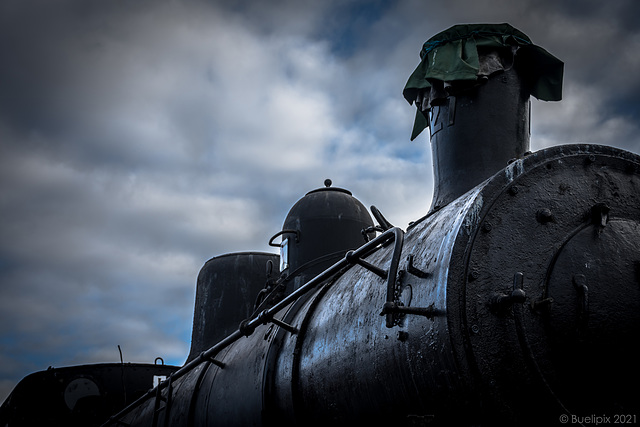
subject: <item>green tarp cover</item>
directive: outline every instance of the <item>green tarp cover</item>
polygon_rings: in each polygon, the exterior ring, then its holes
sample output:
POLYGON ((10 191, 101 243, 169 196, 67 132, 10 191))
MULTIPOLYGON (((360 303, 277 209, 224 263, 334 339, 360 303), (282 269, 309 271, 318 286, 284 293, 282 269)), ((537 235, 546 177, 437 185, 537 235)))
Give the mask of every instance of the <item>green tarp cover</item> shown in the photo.
MULTIPOLYGON (((524 70, 525 78, 531 85, 531 94, 540 100, 557 101, 562 98, 563 63, 544 49, 533 44, 528 36, 508 24, 467 24, 454 26, 436 35, 425 42, 420 53, 421 62, 410 77, 403 91, 403 95, 411 105, 415 101, 420 91, 431 88, 430 80, 440 80, 445 82, 466 81, 475 81, 478 75, 479 65, 478 47, 486 48, 517 47, 516 62, 524 65, 518 69, 524 70)), ((418 107, 412 140, 429 124, 418 107)))

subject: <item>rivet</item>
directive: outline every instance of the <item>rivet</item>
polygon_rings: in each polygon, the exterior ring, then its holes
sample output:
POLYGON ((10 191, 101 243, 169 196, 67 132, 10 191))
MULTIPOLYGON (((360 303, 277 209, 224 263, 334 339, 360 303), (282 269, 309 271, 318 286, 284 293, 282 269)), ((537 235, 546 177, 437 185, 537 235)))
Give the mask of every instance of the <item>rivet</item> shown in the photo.
POLYGON ((468 279, 470 282, 475 280, 479 278, 479 273, 478 271, 474 269, 469 274, 468 279))
POLYGON ((517 186, 514 185, 510 187, 509 190, 508 190, 511 195, 515 196, 518 192, 519 190, 517 186))
POLYGON ((536 216, 537 221, 543 224, 549 222, 553 220, 553 215, 550 209, 546 208, 542 208, 537 211, 536 216))
POLYGON ((484 222, 482 228, 483 231, 486 232, 490 232, 492 229, 492 224, 489 222, 484 222))
POLYGON ((479 333, 480 329, 478 325, 475 324, 471 326, 471 329, 472 333, 477 334, 479 333))

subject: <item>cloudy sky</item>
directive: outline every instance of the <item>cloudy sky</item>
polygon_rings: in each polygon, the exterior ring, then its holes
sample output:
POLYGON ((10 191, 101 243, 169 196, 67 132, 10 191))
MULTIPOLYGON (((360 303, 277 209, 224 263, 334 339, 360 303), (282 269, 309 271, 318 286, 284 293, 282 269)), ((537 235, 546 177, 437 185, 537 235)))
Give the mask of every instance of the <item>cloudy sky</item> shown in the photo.
POLYGON ((409 142, 414 112, 400 94, 417 61, 424 40, 456 23, 509 22, 565 62, 564 100, 556 104, 532 100, 532 150, 572 141, 607 144, 640 153, 640 3, 634 0, 587 1, 529 0, 363 1, 251 1, 0 0, 0 402, 24 375, 53 366, 119 361, 118 344, 126 362, 152 362, 159 355, 169 364, 182 365, 189 351, 196 277, 203 263, 215 255, 244 250, 269 251, 268 238, 279 230, 290 206, 329 177, 336 186, 348 188, 367 206, 376 205, 392 223, 403 226, 427 212, 433 190, 428 132, 409 142))

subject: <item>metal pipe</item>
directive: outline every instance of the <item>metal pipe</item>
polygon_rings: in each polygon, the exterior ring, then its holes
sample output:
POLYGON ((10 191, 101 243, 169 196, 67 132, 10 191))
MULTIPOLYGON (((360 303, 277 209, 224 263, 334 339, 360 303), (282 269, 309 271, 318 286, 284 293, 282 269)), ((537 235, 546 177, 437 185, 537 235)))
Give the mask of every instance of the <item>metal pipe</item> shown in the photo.
MULTIPOLYGON (((319 274, 270 308, 263 311, 260 315, 242 322, 242 329, 252 331, 263 322, 265 317, 273 320, 273 316, 303 295, 312 290, 319 284, 330 278, 345 268, 353 266, 346 256, 319 274)), ((402 246, 404 233, 399 227, 393 227, 352 252, 352 257, 365 257, 377 250, 384 244, 393 239, 395 243, 394 252, 398 257, 393 256, 388 275, 387 293, 393 288, 398 264, 394 259, 399 257, 402 246)), ((176 380, 189 372, 205 361, 211 361, 216 354, 246 335, 239 329, 234 332, 207 350, 203 352, 196 358, 186 364, 172 375, 172 381, 176 380)), ((167 385, 168 381, 163 381, 143 395, 131 404, 110 418, 103 426, 118 422, 118 418, 122 417, 149 398, 158 393, 167 385)))

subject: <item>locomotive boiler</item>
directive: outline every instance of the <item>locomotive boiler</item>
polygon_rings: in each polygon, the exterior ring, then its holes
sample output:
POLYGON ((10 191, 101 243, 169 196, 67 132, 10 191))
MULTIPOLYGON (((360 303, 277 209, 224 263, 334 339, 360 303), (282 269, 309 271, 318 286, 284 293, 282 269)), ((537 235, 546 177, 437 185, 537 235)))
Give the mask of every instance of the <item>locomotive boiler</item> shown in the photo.
POLYGON ((421 61, 406 85, 403 96, 417 108, 412 139, 428 126, 434 161, 435 190, 430 210, 403 230, 392 225, 375 207, 370 208, 377 225, 362 204, 348 191, 330 183, 300 198, 269 243, 280 247, 280 255, 257 252, 222 255, 207 262, 198 276, 191 351, 185 365, 170 372, 166 379, 103 421, 110 426, 248 426, 351 425, 464 426, 591 424, 596 416, 632 423, 640 416, 639 373, 636 345, 640 321, 640 156, 610 146, 583 144, 560 146, 529 152, 529 96, 551 101, 561 99, 562 63, 515 28, 504 25, 457 25, 429 39, 421 50, 421 61))

